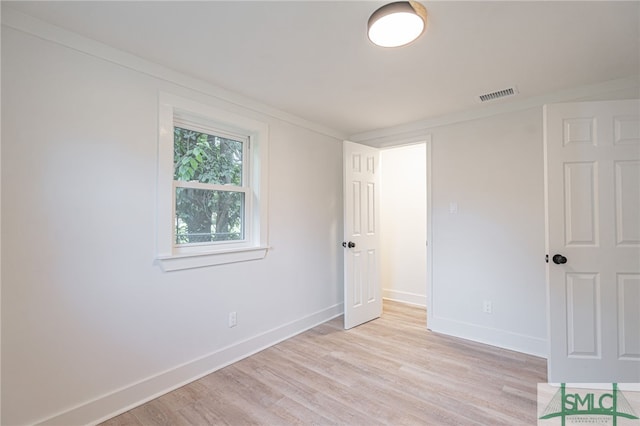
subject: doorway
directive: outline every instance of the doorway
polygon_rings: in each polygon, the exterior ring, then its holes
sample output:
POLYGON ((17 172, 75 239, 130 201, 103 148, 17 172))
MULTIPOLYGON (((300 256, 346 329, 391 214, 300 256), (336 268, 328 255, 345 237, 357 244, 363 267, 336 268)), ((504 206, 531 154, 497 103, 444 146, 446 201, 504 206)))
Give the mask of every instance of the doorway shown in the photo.
POLYGON ((427 307, 427 257, 427 141, 412 144, 380 149, 381 174, 380 233, 380 281, 383 298, 423 307, 427 307))
MULTIPOLYGON (((347 141, 343 142, 344 238, 344 328, 348 329, 377 318, 382 314, 382 299, 386 298, 427 308, 431 287, 431 247, 427 247, 431 229, 429 212, 430 134, 423 142, 400 143, 380 149, 347 141), (386 276, 382 278, 383 263, 386 276)), ((432 308, 427 309, 427 322, 430 322, 432 308)))

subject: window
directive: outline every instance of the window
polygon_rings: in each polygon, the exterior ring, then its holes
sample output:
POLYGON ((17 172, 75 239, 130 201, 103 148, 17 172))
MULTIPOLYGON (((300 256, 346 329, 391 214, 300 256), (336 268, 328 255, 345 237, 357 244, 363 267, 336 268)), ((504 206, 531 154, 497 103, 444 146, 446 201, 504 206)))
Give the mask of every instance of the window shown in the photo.
POLYGON ((174 228, 176 246, 181 247, 197 244, 210 244, 215 242, 244 240, 246 223, 245 210, 250 214, 250 208, 245 208, 247 195, 251 191, 244 173, 248 168, 244 162, 249 138, 235 135, 223 135, 220 131, 199 128, 185 123, 181 123, 174 119, 174 201, 175 205, 174 228))
POLYGON ((162 93, 160 97, 159 120, 158 219, 158 260, 165 271, 215 265, 263 258, 267 252, 266 229, 266 179, 268 131, 266 124, 171 95, 162 93))

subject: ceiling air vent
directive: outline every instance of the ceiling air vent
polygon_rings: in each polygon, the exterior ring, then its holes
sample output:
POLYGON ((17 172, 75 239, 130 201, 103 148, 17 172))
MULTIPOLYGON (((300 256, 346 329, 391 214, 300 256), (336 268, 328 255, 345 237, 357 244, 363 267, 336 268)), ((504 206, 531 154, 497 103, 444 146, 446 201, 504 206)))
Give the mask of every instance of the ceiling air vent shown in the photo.
POLYGON ((518 93, 517 87, 513 86, 502 90, 480 95, 478 98, 480 102, 486 102, 495 100, 506 97, 512 96, 518 93))

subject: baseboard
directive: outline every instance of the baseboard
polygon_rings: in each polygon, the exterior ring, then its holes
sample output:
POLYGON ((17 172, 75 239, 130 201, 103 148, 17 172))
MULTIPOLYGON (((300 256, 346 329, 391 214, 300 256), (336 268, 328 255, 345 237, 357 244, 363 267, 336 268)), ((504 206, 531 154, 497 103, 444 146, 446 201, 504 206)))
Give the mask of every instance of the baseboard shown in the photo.
POLYGON ((426 295, 422 295, 413 293, 389 289, 382 289, 382 294, 384 299, 386 299, 424 307, 426 307, 427 303, 426 295))
POLYGON ((180 387, 224 367, 258 352, 343 314, 343 304, 341 303, 330 307, 216 351, 187 363, 175 367, 87 402, 36 423, 40 425, 94 425, 113 417, 180 387))
POLYGON ((481 343, 544 358, 548 357, 548 344, 546 339, 539 338, 512 332, 444 318, 435 316, 430 322, 427 328, 432 331, 481 343))

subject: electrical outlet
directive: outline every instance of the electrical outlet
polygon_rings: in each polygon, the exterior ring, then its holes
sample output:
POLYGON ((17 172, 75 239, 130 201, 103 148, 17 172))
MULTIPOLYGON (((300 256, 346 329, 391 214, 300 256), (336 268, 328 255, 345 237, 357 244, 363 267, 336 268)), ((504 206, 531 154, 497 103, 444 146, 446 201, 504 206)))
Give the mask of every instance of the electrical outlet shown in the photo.
POLYGON ((231 329, 231 327, 235 327, 237 324, 237 315, 235 311, 229 313, 228 321, 228 325, 231 329))
POLYGON ((488 300, 484 300, 483 303, 483 312, 488 314, 492 314, 492 302, 488 300))

